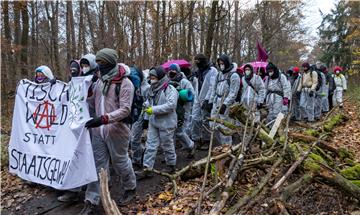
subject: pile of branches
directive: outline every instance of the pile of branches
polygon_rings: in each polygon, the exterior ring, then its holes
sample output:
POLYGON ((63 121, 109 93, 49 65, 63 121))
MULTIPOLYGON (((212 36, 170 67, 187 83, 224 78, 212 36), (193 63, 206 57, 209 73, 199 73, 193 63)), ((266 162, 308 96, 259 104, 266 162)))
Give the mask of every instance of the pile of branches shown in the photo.
POLYGON ((305 124, 306 130, 299 132, 289 131, 290 115, 284 119, 275 133, 260 123, 255 123, 249 112, 239 104, 235 104, 230 109, 230 117, 239 123, 233 123, 215 118, 210 119, 214 124, 211 136, 210 145, 207 157, 191 163, 173 174, 164 173, 157 170, 150 170, 160 175, 165 176, 172 182, 174 195, 178 194, 177 181, 197 177, 203 175, 203 182, 197 203, 193 210, 194 214, 202 214, 202 200, 214 192, 217 197, 209 214, 243 214, 253 206, 259 196, 265 194, 264 190, 271 191, 272 204, 270 208, 274 214, 288 214, 286 203, 292 195, 302 188, 313 183, 320 183, 340 190, 355 201, 360 202, 360 163, 354 160, 353 154, 345 149, 335 149, 326 142, 331 137, 333 128, 347 120, 345 116, 340 114, 331 116, 316 124, 315 129, 305 124), (264 169, 268 170, 265 176, 261 177, 259 183, 252 187, 233 204, 234 191, 234 183, 241 180, 244 171, 250 169, 264 169), (214 131, 216 125, 222 125, 218 129, 223 133, 228 135, 241 133, 242 140, 239 144, 213 149, 214 131), (216 183, 207 183, 207 176, 214 165, 217 174, 213 174, 216 183), (297 180, 289 184, 289 177, 296 171, 297 180), (252 147, 262 145, 257 153, 252 153, 252 147))

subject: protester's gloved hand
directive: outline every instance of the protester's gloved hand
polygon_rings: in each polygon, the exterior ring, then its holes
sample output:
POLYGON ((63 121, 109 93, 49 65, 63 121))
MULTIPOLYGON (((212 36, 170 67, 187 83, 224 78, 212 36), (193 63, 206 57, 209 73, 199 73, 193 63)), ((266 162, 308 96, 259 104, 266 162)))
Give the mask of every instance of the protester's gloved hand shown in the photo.
POLYGON ((208 100, 205 100, 202 104, 201 109, 206 110, 208 106, 209 105, 208 100))
POLYGON ((258 110, 264 108, 264 104, 262 103, 257 103, 257 108, 258 110))
POLYGON ((94 84, 98 79, 98 76, 95 74, 94 74, 91 80, 94 84))
POLYGON ((53 79, 52 79, 49 81, 51 85, 57 84, 56 83, 56 78, 55 78, 53 79))
POLYGON ((153 113, 153 108, 151 107, 149 107, 145 109, 145 111, 148 115, 152 115, 153 113))
POLYGON ((149 120, 143 120, 142 128, 145 129, 147 129, 149 124, 149 120))
POLYGON ((224 114, 226 110, 226 108, 227 108, 225 104, 222 104, 219 111, 219 114, 224 114))
POLYGON ((314 91, 310 91, 309 93, 309 97, 314 97, 314 91))
POLYGON ((207 103, 206 111, 207 110, 208 112, 212 112, 211 111, 213 107, 213 103, 207 103))
POLYGON ((109 119, 107 115, 102 115, 102 116, 94 118, 86 122, 85 127, 88 128, 93 128, 98 127, 104 124, 108 124, 109 119))
POLYGON ((296 96, 300 97, 301 95, 301 91, 296 91, 296 96))
POLYGON ((284 97, 283 100, 283 105, 286 106, 289 104, 289 99, 286 97, 284 97))

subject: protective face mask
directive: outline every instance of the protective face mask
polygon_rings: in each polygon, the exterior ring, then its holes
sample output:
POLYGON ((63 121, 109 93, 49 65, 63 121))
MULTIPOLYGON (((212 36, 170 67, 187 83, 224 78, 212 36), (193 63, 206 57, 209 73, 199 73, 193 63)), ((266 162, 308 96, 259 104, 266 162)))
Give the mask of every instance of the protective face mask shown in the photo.
POLYGON ((157 80, 150 80, 150 84, 153 85, 157 83, 159 81, 157 80))
POLYGON ((89 72, 90 71, 90 67, 83 67, 83 73, 85 74, 89 72))
POLYGON ((250 76, 251 74, 251 70, 245 70, 245 74, 246 76, 250 76))
POLYGON ((169 72, 169 78, 173 79, 171 78, 173 78, 178 74, 175 72, 169 72))
POLYGON ((274 72, 269 72, 269 76, 273 76, 274 72))
POLYGON ((36 81, 39 83, 41 83, 47 78, 45 77, 36 77, 36 81))
POLYGON ((225 65, 221 64, 220 66, 220 70, 223 71, 225 69, 225 65))

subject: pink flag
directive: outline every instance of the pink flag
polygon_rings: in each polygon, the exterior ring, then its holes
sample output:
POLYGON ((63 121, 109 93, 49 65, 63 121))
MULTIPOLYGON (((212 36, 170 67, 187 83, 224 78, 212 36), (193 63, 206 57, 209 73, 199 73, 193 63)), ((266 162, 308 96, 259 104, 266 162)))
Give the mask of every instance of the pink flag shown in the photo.
POLYGON ((257 52, 258 50, 257 57, 257 61, 259 61, 266 62, 268 58, 268 55, 266 51, 261 45, 258 40, 257 43, 257 52))

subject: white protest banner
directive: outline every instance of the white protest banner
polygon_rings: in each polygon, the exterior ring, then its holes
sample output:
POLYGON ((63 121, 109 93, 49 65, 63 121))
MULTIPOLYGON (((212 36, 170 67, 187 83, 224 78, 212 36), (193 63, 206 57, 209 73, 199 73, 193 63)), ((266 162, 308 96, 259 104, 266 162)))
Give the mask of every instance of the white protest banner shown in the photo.
POLYGON ((89 132, 84 126, 86 121, 90 119, 88 108, 86 101, 88 91, 91 81, 91 76, 73 78, 69 84, 59 81, 55 84, 51 85, 50 83, 37 84, 26 79, 22 80, 18 84, 13 116, 12 127, 9 149, 9 171, 26 180, 45 185, 58 189, 72 189, 89 183, 97 180, 97 176, 95 166, 89 132))

